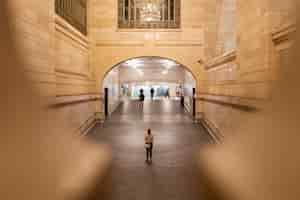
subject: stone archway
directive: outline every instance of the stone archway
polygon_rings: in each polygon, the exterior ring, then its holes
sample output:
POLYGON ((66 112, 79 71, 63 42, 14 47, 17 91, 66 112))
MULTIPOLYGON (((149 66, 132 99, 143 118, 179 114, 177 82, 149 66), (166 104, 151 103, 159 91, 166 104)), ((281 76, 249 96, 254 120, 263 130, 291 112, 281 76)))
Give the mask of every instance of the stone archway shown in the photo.
POLYGON ((143 58, 153 58, 169 60, 174 62, 178 64, 185 70, 189 72, 190 72, 194 79, 196 83, 196 87, 198 85, 197 82, 197 77, 192 70, 188 67, 182 64, 175 60, 169 58, 158 56, 138 56, 140 57, 135 57, 127 59, 128 60, 123 60, 120 62, 112 66, 104 73, 101 80, 100 81, 100 88, 102 85, 102 83, 105 78, 109 72, 113 70, 113 69, 117 67, 121 64, 129 60, 143 58))
POLYGON ((126 83, 127 87, 131 88, 133 86, 128 86, 127 84, 131 85, 133 82, 136 83, 140 81, 145 82, 149 82, 145 84, 149 84, 152 81, 165 82, 169 82, 177 83, 177 88, 172 87, 171 92, 172 90, 173 97, 180 97, 182 103, 192 115, 196 107, 192 101, 195 101, 194 96, 194 92, 196 88, 197 84, 197 77, 190 68, 179 63, 175 60, 159 56, 140 56, 124 60, 112 66, 106 71, 102 74, 99 86, 101 91, 103 92, 104 99, 111 99, 111 101, 104 101, 105 109, 106 113, 110 113, 109 111, 115 110, 116 106, 120 104, 120 89, 122 83, 126 83), (137 76, 133 76, 129 75, 130 74, 138 72, 138 71, 143 70, 144 75, 137 76), (136 64, 128 64, 128 61, 132 61, 136 64), (171 72, 165 74, 162 72, 166 70, 171 72), (135 70, 129 73, 127 67, 129 67, 129 70, 135 70), (169 69, 168 64, 172 63, 169 69), (158 69, 159 73, 156 73, 158 69))
POLYGON ((153 57, 165 59, 173 61, 179 64, 192 74, 196 82, 196 88, 198 91, 199 85, 199 81, 202 73, 200 64, 198 63, 196 59, 194 60, 183 58, 171 56, 164 56, 143 55, 139 56, 131 56, 113 57, 109 58, 111 59, 106 59, 101 62, 101 67, 95 67, 94 69, 97 82, 97 89, 99 90, 102 86, 102 82, 107 74, 108 73, 114 68, 120 64, 129 60, 136 58, 149 57, 153 57))

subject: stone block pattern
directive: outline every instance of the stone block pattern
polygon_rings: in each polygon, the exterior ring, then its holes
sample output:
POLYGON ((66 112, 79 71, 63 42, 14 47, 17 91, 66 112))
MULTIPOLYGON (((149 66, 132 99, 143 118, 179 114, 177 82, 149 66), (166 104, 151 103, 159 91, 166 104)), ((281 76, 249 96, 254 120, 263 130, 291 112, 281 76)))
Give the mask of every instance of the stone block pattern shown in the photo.
MULTIPOLYGON (((220 49, 216 48, 217 52, 213 52, 214 46, 210 47, 210 51, 206 53, 208 66, 204 80, 201 83, 201 90, 199 95, 198 112, 202 113, 205 119, 209 121, 222 136, 229 137, 240 133, 235 133, 241 123, 246 123, 250 119, 266 105, 272 101, 272 93, 274 82, 280 78, 280 57, 271 36, 272 31, 277 27, 293 21, 293 11, 290 6, 292 1, 287 2, 287 5, 281 6, 284 2, 269 1, 265 0, 261 1, 256 0, 245 3, 244 1, 237 0, 235 15, 237 19, 236 48, 233 52, 224 52, 219 56, 220 49), (226 58, 233 53, 235 54, 234 60, 226 58), (276 23, 279 18, 281 22, 276 23), (218 55, 216 58, 211 55, 218 55), (278 17, 273 18, 274 14, 278 17), (287 16, 290 16, 288 20, 287 16)), ((223 31, 226 24, 223 23, 218 25, 221 32, 216 31, 216 40, 220 40, 215 44, 222 45, 222 41, 232 40, 233 32, 231 35, 223 31)), ((217 10, 216 15, 222 15, 222 12, 217 10)), ((222 4, 226 0, 217 3, 222 4)), ((215 7, 220 7, 220 4, 215 7)))
POLYGON ((92 75, 89 65, 89 47, 88 38, 82 35, 62 19, 56 16, 54 8, 54 0, 11 0, 9 3, 9 9, 13 15, 12 22, 12 28, 16 41, 16 45, 24 61, 24 72, 31 81, 35 89, 43 96, 49 98, 50 106, 58 115, 61 119, 61 123, 72 128, 73 130, 78 132, 79 127, 95 114, 95 101, 88 100, 84 101, 79 101, 83 95, 96 93, 95 88, 95 81, 92 75), (56 105, 57 98, 60 98, 60 105, 56 105), (61 104, 62 99, 67 102, 61 104))

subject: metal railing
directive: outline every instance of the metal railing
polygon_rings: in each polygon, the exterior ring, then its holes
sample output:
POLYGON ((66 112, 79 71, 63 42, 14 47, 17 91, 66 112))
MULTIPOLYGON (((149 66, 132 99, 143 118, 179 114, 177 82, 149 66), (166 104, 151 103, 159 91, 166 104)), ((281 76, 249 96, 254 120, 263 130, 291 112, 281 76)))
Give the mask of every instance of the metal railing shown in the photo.
POLYGON ((87 36, 87 0, 55 0, 55 10, 56 14, 57 14, 63 18, 70 24, 83 34, 87 36))

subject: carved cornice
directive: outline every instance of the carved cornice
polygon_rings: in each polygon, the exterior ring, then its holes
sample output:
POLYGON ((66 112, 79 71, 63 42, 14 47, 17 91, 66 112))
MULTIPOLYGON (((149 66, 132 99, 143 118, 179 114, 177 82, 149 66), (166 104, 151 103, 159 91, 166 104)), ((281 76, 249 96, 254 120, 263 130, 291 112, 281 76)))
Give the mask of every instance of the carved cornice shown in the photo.
POLYGON ((155 46, 162 47, 201 47, 203 46, 201 41, 157 41, 155 44, 155 46))
POLYGON ((63 95, 57 95, 53 103, 51 103, 50 107, 59 107, 76 104, 89 102, 94 101, 102 101, 103 99, 102 95, 99 93, 100 94, 94 93, 88 93, 86 94, 81 94, 63 95))
POLYGON ((260 110, 262 106, 260 106, 257 100, 246 99, 246 98, 230 96, 214 95, 209 94, 207 95, 202 94, 197 97, 196 98, 197 101, 199 101, 211 103, 227 107, 232 107, 230 108, 241 110, 247 112, 254 112, 260 110))
POLYGON ((144 46, 144 42, 142 41, 97 41, 96 44, 96 46, 101 47, 142 47, 144 46))
POLYGON ((291 41, 293 40, 292 35, 296 32, 296 28, 295 24, 286 24, 288 25, 284 25, 279 28, 275 30, 271 33, 273 41, 275 45, 279 45, 286 42, 291 41))
POLYGON ((197 100, 211 103, 216 104, 223 106, 230 107, 235 109, 242 110, 248 112, 255 111, 258 109, 254 107, 249 105, 244 105, 239 103, 228 101, 219 100, 213 99, 202 97, 199 98, 197 98, 197 100))
MULTIPOLYGON (((158 47, 202 47, 203 45, 201 41, 182 41, 178 40, 180 41, 154 41, 154 45, 158 47)), ((110 46, 117 47, 142 47, 146 45, 147 41, 97 41, 96 44, 96 46, 110 47, 110 46)))
POLYGON ((236 51, 232 51, 227 53, 226 53, 220 56, 214 58, 204 64, 205 69, 208 70, 219 66, 232 61, 236 60, 236 51))
POLYGON ((81 77, 88 78, 88 75, 83 73, 80 73, 64 69, 56 68, 55 71, 57 73, 65 74, 70 75, 80 76, 81 77))
POLYGON ((137 28, 139 29, 131 28, 119 28, 115 31, 120 32, 156 32, 154 33, 161 32, 182 32, 182 29, 181 28, 165 29, 147 29, 137 28))

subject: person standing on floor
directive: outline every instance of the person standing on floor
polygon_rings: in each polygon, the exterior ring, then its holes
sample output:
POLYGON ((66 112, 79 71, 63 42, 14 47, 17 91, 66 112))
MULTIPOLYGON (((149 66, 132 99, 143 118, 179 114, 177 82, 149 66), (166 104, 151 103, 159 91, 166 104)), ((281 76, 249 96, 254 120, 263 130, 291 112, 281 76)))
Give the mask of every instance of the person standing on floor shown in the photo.
POLYGON ((145 140, 146 156, 146 162, 152 162, 152 153, 153 147, 154 137, 151 131, 151 129, 148 129, 144 139, 145 140))
POLYGON ((143 109, 143 104, 145 99, 144 90, 142 89, 141 88, 139 96, 138 109, 142 111, 143 109))
POLYGON ((170 98, 169 87, 166 91, 166 97, 169 98, 170 98))
POLYGON ((151 96, 152 101, 153 100, 155 91, 154 88, 151 88, 150 90, 151 96))
POLYGON ((141 88, 139 96, 139 100, 142 102, 144 102, 145 97, 144 92, 143 88, 142 90, 141 88))

